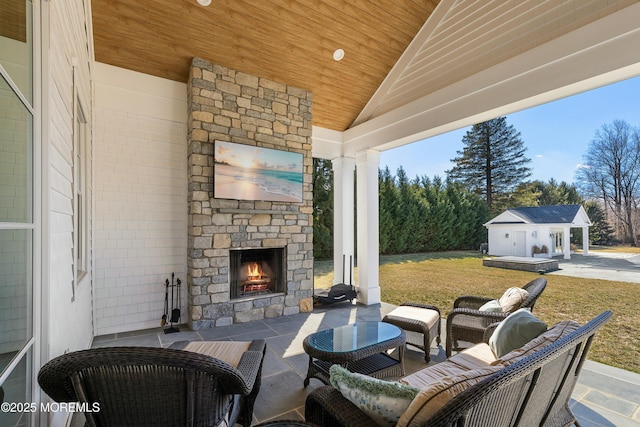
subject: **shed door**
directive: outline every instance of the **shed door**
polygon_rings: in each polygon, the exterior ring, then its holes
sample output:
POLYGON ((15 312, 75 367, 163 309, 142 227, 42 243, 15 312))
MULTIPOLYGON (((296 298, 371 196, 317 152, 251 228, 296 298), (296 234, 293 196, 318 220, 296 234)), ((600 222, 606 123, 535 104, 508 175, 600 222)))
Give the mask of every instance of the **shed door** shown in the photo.
POLYGON ((513 250, 513 256, 527 257, 526 250, 526 231, 514 231, 513 250))

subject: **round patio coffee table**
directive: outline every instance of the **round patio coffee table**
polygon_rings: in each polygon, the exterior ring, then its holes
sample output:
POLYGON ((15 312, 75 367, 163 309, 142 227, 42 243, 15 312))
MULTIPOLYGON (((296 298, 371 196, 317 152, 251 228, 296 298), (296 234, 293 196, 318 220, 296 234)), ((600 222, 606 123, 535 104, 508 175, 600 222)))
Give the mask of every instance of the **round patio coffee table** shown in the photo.
POLYGON ((378 378, 382 378, 405 375, 403 361, 406 338, 404 331, 394 325, 385 322, 371 321, 369 322, 360 322, 331 329, 319 331, 306 337, 303 342, 303 348, 309 356, 309 365, 307 375, 304 381, 304 387, 307 387, 311 378, 316 378, 329 385, 329 368, 334 364, 339 364, 350 371, 359 373, 378 378), (398 348, 398 360, 385 352, 398 348))

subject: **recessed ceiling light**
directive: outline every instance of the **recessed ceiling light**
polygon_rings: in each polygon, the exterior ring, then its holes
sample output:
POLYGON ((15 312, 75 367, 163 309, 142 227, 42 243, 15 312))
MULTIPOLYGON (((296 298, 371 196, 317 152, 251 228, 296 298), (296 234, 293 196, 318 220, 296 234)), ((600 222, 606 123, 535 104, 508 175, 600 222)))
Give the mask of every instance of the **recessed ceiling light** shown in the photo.
POLYGON ((211 0, 197 0, 198 3, 202 6, 209 6, 211 4, 211 0))
POLYGON ((336 49, 333 54, 333 58, 335 61, 339 61, 343 59, 345 55, 345 53, 343 49, 336 49))

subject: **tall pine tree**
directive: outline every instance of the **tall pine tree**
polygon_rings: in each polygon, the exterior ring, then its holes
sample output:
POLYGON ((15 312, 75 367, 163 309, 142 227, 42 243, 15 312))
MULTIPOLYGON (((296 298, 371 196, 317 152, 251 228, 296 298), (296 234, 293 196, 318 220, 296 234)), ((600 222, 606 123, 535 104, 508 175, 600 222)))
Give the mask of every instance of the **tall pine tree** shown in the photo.
POLYGON ((531 175, 531 169, 527 166, 531 160, 525 156, 526 148, 520 134, 512 125, 508 125, 504 116, 475 125, 465 135, 462 141, 464 145, 463 151, 457 151, 458 157, 450 160, 456 164, 451 170, 447 171, 448 177, 455 182, 460 182, 475 193, 484 198, 489 209, 493 211, 500 209, 500 201, 508 198, 518 185, 531 175))

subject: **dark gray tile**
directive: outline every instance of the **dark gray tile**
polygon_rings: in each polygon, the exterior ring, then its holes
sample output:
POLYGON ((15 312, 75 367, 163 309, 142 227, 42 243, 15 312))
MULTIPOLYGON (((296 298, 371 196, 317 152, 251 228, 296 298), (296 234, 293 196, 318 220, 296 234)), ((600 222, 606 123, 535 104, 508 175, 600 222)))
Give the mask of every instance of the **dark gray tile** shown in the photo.
POLYGON ((268 338, 267 339, 267 346, 275 353, 280 357, 284 357, 286 353, 291 353, 292 351, 300 353, 300 352, 304 353, 304 350, 302 348, 302 340, 297 335, 291 334, 286 335, 278 335, 268 338), (293 345, 296 349, 291 349, 293 345), (294 346, 294 342, 296 343, 294 346))
POLYGON ((280 415, 270 419, 258 421, 261 422, 267 422, 279 420, 296 421, 304 421, 304 406, 280 415))
POLYGON ((270 324, 267 325, 269 328, 275 331, 279 334, 288 334, 297 333, 304 324, 303 322, 294 321, 296 322, 285 322, 270 324))
POLYGON ((608 409, 596 406, 588 406, 578 402, 570 406, 570 408, 578 420, 581 426, 582 427, 640 427, 640 423, 634 421, 629 418, 608 410, 608 409))
POLYGON ((291 367, 292 370, 302 377, 306 377, 307 372, 309 364, 309 356, 305 353, 301 353, 303 354, 299 354, 288 356, 283 359, 287 365, 291 367))
POLYGON ((246 333, 229 336, 234 341, 251 341, 255 339, 269 339, 267 338, 278 336, 278 332, 277 332, 269 328, 264 329, 260 329, 255 331, 251 331, 246 333))
POLYGON ((615 425, 587 406, 583 404, 578 402, 574 402, 573 404, 570 404, 570 408, 575 417, 577 418, 581 426, 582 427, 615 427, 615 425))
POLYGON ((624 394, 620 394, 616 396, 603 393, 597 390, 590 390, 581 400, 583 403, 590 402, 606 408, 611 411, 625 416, 630 418, 637 408, 637 403, 633 403, 627 400, 627 396, 624 394), (617 397, 617 396, 621 396, 623 398, 617 397))
POLYGON ((116 340, 98 342, 93 344, 91 348, 99 348, 119 346, 130 346, 153 347, 161 347, 160 339, 157 333, 152 334, 142 335, 128 337, 124 338, 120 338, 116 340))
POLYGON ((261 322, 269 326, 280 324, 288 323, 292 324, 297 323, 304 323, 309 316, 309 313, 303 313, 301 314, 292 315, 286 316, 281 316, 273 318, 264 319, 261 322))
POLYGON ((206 341, 213 341, 222 338, 227 338, 250 333, 260 330, 269 330, 268 326, 260 322, 251 322, 247 323, 244 323, 212 328, 198 330, 197 333, 206 341))
POLYGON ((254 411, 254 415, 260 422, 282 416, 291 412, 294 408, 303 407, 308 393, 315 388, 313 384, 306 388, 303 388, 303 378, 291 371, 288 371, 276 376, 263 377, 260 391, 256 400, 254 411))
POLYGON ((179 332, 166 334, 163 332, 157 334, 163 347, 167 347, 175 342, 182 341, 199 341, 201 340, 200 336, 197 332, 185 329, 179 332))
POLYGON ((93 341, 94 343, 106 341, 112 341, 116 339, 116 334, 107 334, 105 335, 97 336, 93 338, 93 341))
MULTIPOLYGON (((122 338, 131 337, 139 335, 145 335, 149 333, 160 333, 165 331, 162 327, 157 327, 159 328, 154 328, 150 329, 134 331, 117 333, 117 338, 122 338)), ((187 325, 173 325, 177 328, 182 329, 189 329, 187 325)))
POLYGON ((269 349, 269 347, 267 344, 267 349, 264 360, 262 373, 263 377, 275 375, 278 375, 287 371, 291 370, 291 368, 288 364, 284 362, 282 358, 269 349))
POLYGON ((633 402, 640 402, 640 389, 637 385, 589 370, 583 369, 580 374, 579 380, 581 384, 591 387, 605 393, 615 396, 624 396, 625 400, 633 402))

